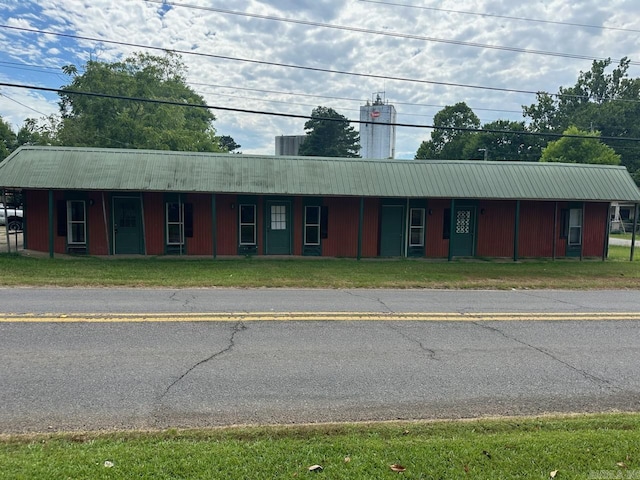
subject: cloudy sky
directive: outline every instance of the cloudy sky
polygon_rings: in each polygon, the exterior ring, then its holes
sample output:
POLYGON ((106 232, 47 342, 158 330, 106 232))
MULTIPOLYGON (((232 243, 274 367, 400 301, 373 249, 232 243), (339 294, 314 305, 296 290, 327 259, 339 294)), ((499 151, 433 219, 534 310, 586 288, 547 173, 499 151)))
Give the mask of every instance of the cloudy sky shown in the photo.
MULTIPOLYGON (((349 119, 359 119, 359 107, 379 92, 397 109, 399 124, 417 125, 397 128, 396 158, 413 158, 422 140, 428 139, 434 114, 447 105, 465 101, 484 123, 498 119, 522 120, 522 106, 535 103, 535 91, 557 92, 559 86, 573 86, 580 71, 589 71, 593 59, 630 57, 630 77, 640 77, 640 3, 636 0, 535 0, 524 2, 509 0, 223 0, 3 0, 0 4, 0 82, 58 88, 70 82, 60 68, 71 63, 81 68, 88 59, 113 62, 140 50, 159 55, 162 49, 179 50, 187 66, 187 83, 212 106, 303 115, 309 115, 317 105, 331 107, 349 119)), ((214 110, 218 134, 233 136, 243 153, 273 154, 275 135, 304 135, 304 120, 249 113, 235 113, 214 110)), ((57 113, 57 96, 28 89, 1 86, 0 91, 0 115, 17 130, 25 119, 57 113)))

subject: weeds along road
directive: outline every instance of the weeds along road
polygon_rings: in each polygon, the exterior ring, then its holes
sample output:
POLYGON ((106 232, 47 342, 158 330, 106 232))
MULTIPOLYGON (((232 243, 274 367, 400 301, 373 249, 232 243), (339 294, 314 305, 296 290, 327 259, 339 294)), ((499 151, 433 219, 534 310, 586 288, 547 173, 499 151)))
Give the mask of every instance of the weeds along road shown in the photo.
POLYGON ((443 418, 619 410, 640 411, 640 299, 636 292, 588 292, 548 291, 504 292, 353 290, 128 290, 28 289, 0 289, 4 314, 0 314, 0 432, 186 427, 255 423, 274 423, 443 418))

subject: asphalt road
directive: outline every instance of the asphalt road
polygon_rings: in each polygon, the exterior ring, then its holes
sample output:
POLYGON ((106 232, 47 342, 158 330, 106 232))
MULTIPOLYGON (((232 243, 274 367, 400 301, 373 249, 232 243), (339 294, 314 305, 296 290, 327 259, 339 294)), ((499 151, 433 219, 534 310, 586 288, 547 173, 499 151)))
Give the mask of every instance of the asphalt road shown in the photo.
POLYGON ((185 427, 239 424, 442 418, 620 410, 640 411, 640 295, 633 291, 591 292, 548 291, 472 292, 393 290, 237 290, 215 289, 172 290, 28 289, 0 289, 4 313, 57 314, 61 320, 46 323, 9 321, 6 314, 0 322, 0 432, 185 427), (319 311, 381 313, 380 319, 369 321, 212 321, 153 322, 153 313, 319 311), (66 322, 68 314, 87 313, 151 313, 145 322, 66 322), (564 313, 569 320, 486 321, 481 313, 503 312, 564 313), (384 316, 390 312, 451 312, 461 314, 461 321, 390 321, 384 316), (626 320, 580 320, 578 316, 609 311, 636 312, 626 320))

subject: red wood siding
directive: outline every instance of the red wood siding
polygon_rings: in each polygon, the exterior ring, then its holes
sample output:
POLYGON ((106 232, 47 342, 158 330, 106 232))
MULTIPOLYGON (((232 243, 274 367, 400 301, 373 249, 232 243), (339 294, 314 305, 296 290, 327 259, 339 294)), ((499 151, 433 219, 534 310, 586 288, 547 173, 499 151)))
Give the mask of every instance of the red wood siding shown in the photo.
POLYGON ((603 255, 606 232, 606 228, 608 220, 609 203, 586 203, 583 226, 583 255, 591 257, 600 257, 603 255))
POLYGON ((477 233, 478 237, 477 242, 477 255, 491 257, 512 257, 514 250, 514 242, 516 201, 505 202, 493 201, 482 201, 478 203, 477 214, 477 233))
MULTIPOLYGON (((553 221, 555 213, 555 202, 521 202, 520 211, 520 226, 518 248, 520 257, 553 257, 553 246, 554 234, 553 221)), ((555 235, 559 235, 559 229, 555 235)))
POLYGON ((87 214, 87 237, 89 253, 93 255, 109 255, 109 242, 111 242, 111 237, 107 240, 107 232, 111 231, 109 227, 110 223, 110 211, 111 213, 110 195, 104 194, 104 211, 103 208, 103 201, 102 192, 91 192, 88 197, 89 199, 86 204, 87 214), (106 219, 107 228, 105 230, 105 213, 106 219))
POLYGON ((334 257, 353 257, 357 256, 357 248, 360 202, 358 198, 326 198, 324 202, 328 209, 328 238, 323 240, 322 247, 322 255, 334 257))
POLYGON ((238 219, 238 204, 236 195, 216 195, 216 205, 217 223, 216 227, 217 237, 217 255, 237 255, 238 233, 237 223, 238 219))
MULTIPOLYGON (((379 230, 380 212, 381 204, 380 200, 367 198, 364 202, 364 215, 362 239, 362 251, 361 253, 363 257, 377 257, 379 254, 379 238, 380 240, 379 230)), ((356 241, 357 239, 357 233, 358 223, 355 221, 356 233, 356 241)), ((359 211, 359 199, 358 201, 358 213, 359 211)))
MULTIPOLYGON (((477 255, 491 257, 512 257, 513 249, 516 201, 479 201, 477 209, 477 255)), ((355 197, 323 198, 323 203, 328 209, 328 238, 322 240, 322 255, 332 257, 356 257, 358 252, 358 229, 360 210, 360 199, 355 197)), ((556 209, 556 201, 522 201, 520 207, 520 226, 518 250, 519 257, 553 257, 553 220, 556 209)), ((49 248, 48 191, 25 190, 25 223, 27 248, 47 252, 49 248)), ((107 216, 109 239, 106 234, 101 192, 86 193, 89 254, 104 255, 109 254, 109 244, 112 240, 111 223, 112 200, 117 194, 105 192, 105 211, 107 216)), ((193 204, 194 237, 187 238, 187 253, 193 255, 213 255, 213 246, 211 194, 184 194, 183 201, 193 204)), ((238 197, 234 195, 216 195, 217 255, 238 255, 238 197)), ((143 193, 144 222, 146 251, 149 256, 165 254, 165 194, 161 192, 143 193)), ((587 257, 599 257, 603 254, 609 203, 587 203, 584 210, 583 231, 583 255, 587 257)), ((449 240, 443 239, 444 211, 451 207, 448 199, 427 200, 425 257, 444 258, 448 257, 449 240)), ((377 257, 379 253, 381 199, 369 198, 364 200, 364 217, 361 253, 363 257, 377 257)), ((303 197, 292 198, 293 255, 302 255, 304 218, 303 197)), ((54 253, 65 253, 66 237, 57 235, 57 219, 58 201, 66 200, 67 192, 54 192, 54 253)), ((571 207, 569 202, 557 202, 556 255, 562 258, 566 253, 566 239, 560 238, 562 230, 562 210, 571 207)), ((266 197, 256 197, 258 255, 263 255, 264 231, 264 205, 266 197)))
MULTIPOLYGON (((27 248, 38 251, 43 251, 47 252, 49 250, 48 235, 49 226, 48 211, 48 191, 35 191, 29 190, 23 192, 25 200, 24 224, 27 248)), ((56 226, 54 222, 54 235, 56 235, 56 226)))
POLYGON ((186 239, 186 250, 189 255, 213 255, 212 212, 211 195, 207 194, 187 194, 183 201, 193 205, 193 236, 186 239))
POLYGON ((165 205, 163 193, 152 192, 143 194, 142 198, 144 213, 144 228, 146 251, 147 255, 163 255, 165 252, 165 205))
POLYGON ((428 200, 426 220, 426 235, 425 256, 433 258, 439 258, 448 257, 449 239, 443 239, 444 215, 444 210, 450 208, 450 201, 444 200, 428 200))

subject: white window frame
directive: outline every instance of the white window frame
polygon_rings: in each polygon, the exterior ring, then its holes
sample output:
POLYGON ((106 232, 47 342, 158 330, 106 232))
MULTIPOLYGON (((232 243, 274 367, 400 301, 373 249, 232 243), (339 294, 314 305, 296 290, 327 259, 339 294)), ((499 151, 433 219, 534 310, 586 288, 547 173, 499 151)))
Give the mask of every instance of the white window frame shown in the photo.
POLYGON ((184 203, 178 201, 173 202, 166 202, 165 207, 165 217, 166 239, 167 245, 184 245, 185 238, 184 225, 184 203), (179 209, 179 217, 177 221, 169 221, 169 210, 171 205, 177 205, 179 209), (179 237, 180 237, 178 241, 172 241, 170 234, 170 227, 178 225, 179 231, 179 237))
POLYGON ((256 238, 257 230, 257 209, 255 204, 240 204, 238 210, 239 232, 239 244, 245 246, 253 246, 257 244, 256 238), (244 226, 253 226, 253 241, 249 243, 250 242, 242 242, 242 231, 244 226), (253 222, 242 222, 242 213, 243 207, 249 207, 253 209, 253 222))
POLYGON ((569 246, 580 246, 582 243, 583 212, 582 208, 569 208, 569 222, 567 238, 567 242, 569 246), (577 241, 572 241, 573 237, 577 238, 577 241))
POLYGON ((312 206, 305 206, 304 231, 304 246, 319 246, 321 238, 321 218, 322 210, 320 206, 310 205, 312 206), (317 209, 317 223, 309 223, 307 219, 307 215, 308 209, 312 208, 317 209), (307 232, 309 227, 317 229, 317 242, 309 242, 307 238, 307 232))
POLYGON ((86 202, 83 200, 67 200, 67 241, 68 245, 86 245, 87 241, 87 235, 86 220, 87 216, 86 207, 86 202), (83 220, 74 220, 72 213, 73 212, 72 205, 73 203, 82 204, 83 220), (76 225, 82 225, 83 241, 78 241, 73 238, 75 230, 72 228, 76 225))
POLYGON ((409 247, 424 247, 425 217, 425 208, 410 208, 409 217, 410 228, 409 235, 409 247), (421 211, 420 221, 421 221, 420 225, 412 225, 414 211, 421 211), (413 243, 412 241, 413 237, 412 233, 416 230, 420 231, 419 239, 420 239, 419 243, 413 243))
POLYGON ((270 205, 270 214, 271 230, 287 230, 287 205, 270 205))

